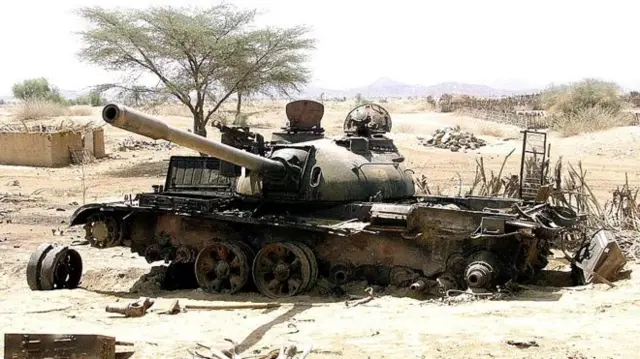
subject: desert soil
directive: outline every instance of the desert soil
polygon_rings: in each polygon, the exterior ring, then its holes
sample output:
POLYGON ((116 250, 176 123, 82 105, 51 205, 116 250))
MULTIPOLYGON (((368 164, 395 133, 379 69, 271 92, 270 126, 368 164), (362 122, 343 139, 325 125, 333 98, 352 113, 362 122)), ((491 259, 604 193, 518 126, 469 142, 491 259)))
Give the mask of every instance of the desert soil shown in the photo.
MULTIPOLYGON (((301 351, 311 342, 314 348, 308 358, 441 358, 462 357, 585 358, 636 357, 640 347, 637 336, 640 330, 640 277, 636 276, 637 265, 630 262, 631 278, 617 281, 614 289, 601 284, 574 288, 532 286, 508 300, 473 300, 446 302, 385 296, 356 307, 347 307, 344 301, 318 296, 301 296, 279 308, 266 310, 188 311, 172 316, 151 312, 140 318, 122 318, 104 311, 105 306, 116 301, 125 302, 148 294, 155 298, 158 309, 176 297, 182 305, 201 301, 213 304, 236 302, 266 302, 264 298, 252 293, 226 297, 209 295, 197 290, 130 293, 152 266, 125 248, 99 249, 77 246, 84 259, 84 276, 80 289, 32 293, 26 284, 25 269, 30 253, 42 242, 69 243, 84 236, 81 228, 67 228, 68 217, 83 201, 92 202, 151 190, 151 185, 162 183, 169 154, 193 153, 181 148, 140 149, 133 151, 118 151, 118 144, 128 137, 145 139, 107 126, 105 132, 109 158, 84 166, 84 192, 82 170, 79 166, 56 169, 0 166, 0 326, 4 332, 89 333, 115 336, 118 340, 135 342, 133 358, 192 358, 187 350, 197 348, 197 343, 226 349, 225 337, 239 342, 246 355, 263 354, 292 341, 301 351), (509 341, 534 344, 527 347, 512 345, 509 341)), ((445 193, 456 194, 459 174, 465 186, 472 182, 475 172, 475 160, 482 156, 488 169, 497 172, 506 155, 515 148, 506 165, 506 173, 518 173, 520 142, 518 128, 448 114, 426 113, 394 114, 393 137, 410 165, 417 173, 426 175, 432 188, 441 187, 445 193), (488 146, 466 153, 419 146, 416 136, 431 134, 436 128, 457 124, 488 141, 488 146)), ((560 156, 575 166, 581 159, 590 187, 602 201, 611 196, 611 191, 624 183, 625 171, 632 186, 640 186, 640 127, 629 127, 565 138, 550 133, 552 163, 560 156)), ((324 125, 330 135, 338 135, 345 113, 335 110, 326 112, 324 125)), ((266 135, 284 123, 283 111, 276 111, 263 121, 258 131, 266 135)), ((189 119, 182 117, 163 117, 178 127, 189 128, 189 119)), ((566 263, 555 259, 548 269, 566 269, 566 263)), ((92 117, 74 118, 78 121, 100 121, 97 110, 92 117)), ((217 130, 211 128, 209 137, 218 138, 217 130)))

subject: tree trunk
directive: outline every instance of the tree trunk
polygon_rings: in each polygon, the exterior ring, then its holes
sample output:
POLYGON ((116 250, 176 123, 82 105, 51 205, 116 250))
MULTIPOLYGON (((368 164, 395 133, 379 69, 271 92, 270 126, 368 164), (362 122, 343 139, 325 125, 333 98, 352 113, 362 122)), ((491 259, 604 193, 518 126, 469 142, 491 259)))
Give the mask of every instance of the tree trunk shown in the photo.
MULTIPOLYGON (((194 134, 201 136, 206 138, 207 136, 206 124, 205 123, 203 114, 196 114, 195 116, 194 114, 193 130, 194 134)), ((200 152, 200 156, 207 157, 208 157, 208 155, 200 152)))
POLYGON ((237 102, 235 119, 234 124, 236 125, 240 124, 241 109, 242 101, 242 96, 241 92, 238 92, 237 95, 237 102))

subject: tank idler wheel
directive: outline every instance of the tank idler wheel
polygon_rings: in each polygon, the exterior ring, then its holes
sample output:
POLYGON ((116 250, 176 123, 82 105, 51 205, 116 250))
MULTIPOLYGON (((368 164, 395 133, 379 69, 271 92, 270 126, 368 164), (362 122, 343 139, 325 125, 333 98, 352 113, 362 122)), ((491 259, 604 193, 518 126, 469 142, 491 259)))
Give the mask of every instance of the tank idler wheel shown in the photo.
POLYGON ((28 286, 32 290, 42 290, 41 281, 41 271, 42 263, 47 253, 53 249, 55 245, 48 243, 44 243, 39 246, 31 255, 29 261, 27 265, 26 273, 28 286))
POLYGON ((47 253, 42 263, 40 274, 41 290, 73 289, 77 288, 81 279, 83 268, 82 258, 77 251, 66 246, 56 246, 47 253))
POLYGON ((207 292, 232 294, 237 292, 245 286, 251 277, 251 263, 249 260, 252 256, 251 251, 247 252, 247 248, 238 242, 224 241, 220 241, 204 248, 199 253, 194 264, 196 279, 201 288, 207 292))
POLYGON ((305 253, 310 265, 310 281, 308 287, 303 291, 309 291, 316 285, 318 277, 319 272, 317 259, 314 253, 310 247, 303 243, 297 242, 293 244, 297 246, 305 253))
POLYGON ((291 297, 303 292, 308 287, 311 280, 311 266, 304 251, 297 245, 292 243, 288 243, 278 242, 269 244, 262 248, 257 254, 253 264, 253 276, 256 286, 261 293, 270 298, 274 299, 278 298, 291 297))
POLYGON ((84 227, 86 232, 86 238, 92 247, 103 248, 113 247, 118 244, 119 234, 118 221, 112 216, 101 213, 95 213, 89 217, 84 227))

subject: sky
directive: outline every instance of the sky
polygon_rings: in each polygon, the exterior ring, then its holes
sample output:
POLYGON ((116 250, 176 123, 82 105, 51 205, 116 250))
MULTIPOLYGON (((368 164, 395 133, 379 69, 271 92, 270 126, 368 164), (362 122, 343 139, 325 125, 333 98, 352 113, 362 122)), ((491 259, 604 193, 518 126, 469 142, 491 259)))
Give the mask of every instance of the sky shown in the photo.
MULTIPOLYGON (((637 70, 637 15, 640 3, 630 0, 617 1, 527 0, 510 1, 488 0, 397 0, 382 2, 358 0, 329 0, 313 1, 291 0, 228 0, 241 8, 255 8, 264 11, 259 23, 280 26, 309 25, 318 43, 309 64, 313 74, 312 85, 332 89, 343 89, 365 85, 383 77, 406 83, 428 85, 451 81, 481 84, 507 89, 539 88, 552 83, 566 83, 589 77, 614 81, 626 88, 640 89, 640 74, 637 70)), ((96 5, 104 7, 132 7, 141 8, 153 5, 186 5, 209 6, 217 0, 22 0, 6 2, 0 9, 0 95, 11 95, 11 85, 25 79, 44 76, 60 89, 77 91, 115 79, 114 75, 78 60, 76 55, 81 45, 80 38, 74 33, 86 29, 86 23, 72 11, 78 7, 96 5)))

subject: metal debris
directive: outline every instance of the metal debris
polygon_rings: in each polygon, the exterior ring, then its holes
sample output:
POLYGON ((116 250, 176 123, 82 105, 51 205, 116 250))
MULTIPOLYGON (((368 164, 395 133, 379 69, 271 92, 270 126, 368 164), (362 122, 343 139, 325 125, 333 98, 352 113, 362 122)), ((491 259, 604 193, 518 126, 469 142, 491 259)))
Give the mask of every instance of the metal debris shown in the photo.
POLYGON ((124 315, 126 317, 140 317, 144 316, 149 308, 153 306, 154 300, 145 297, 138 300, 138 301, 126 304, 115 304, 106 306, 105 311, 111 313, 116 313, 124 315))

